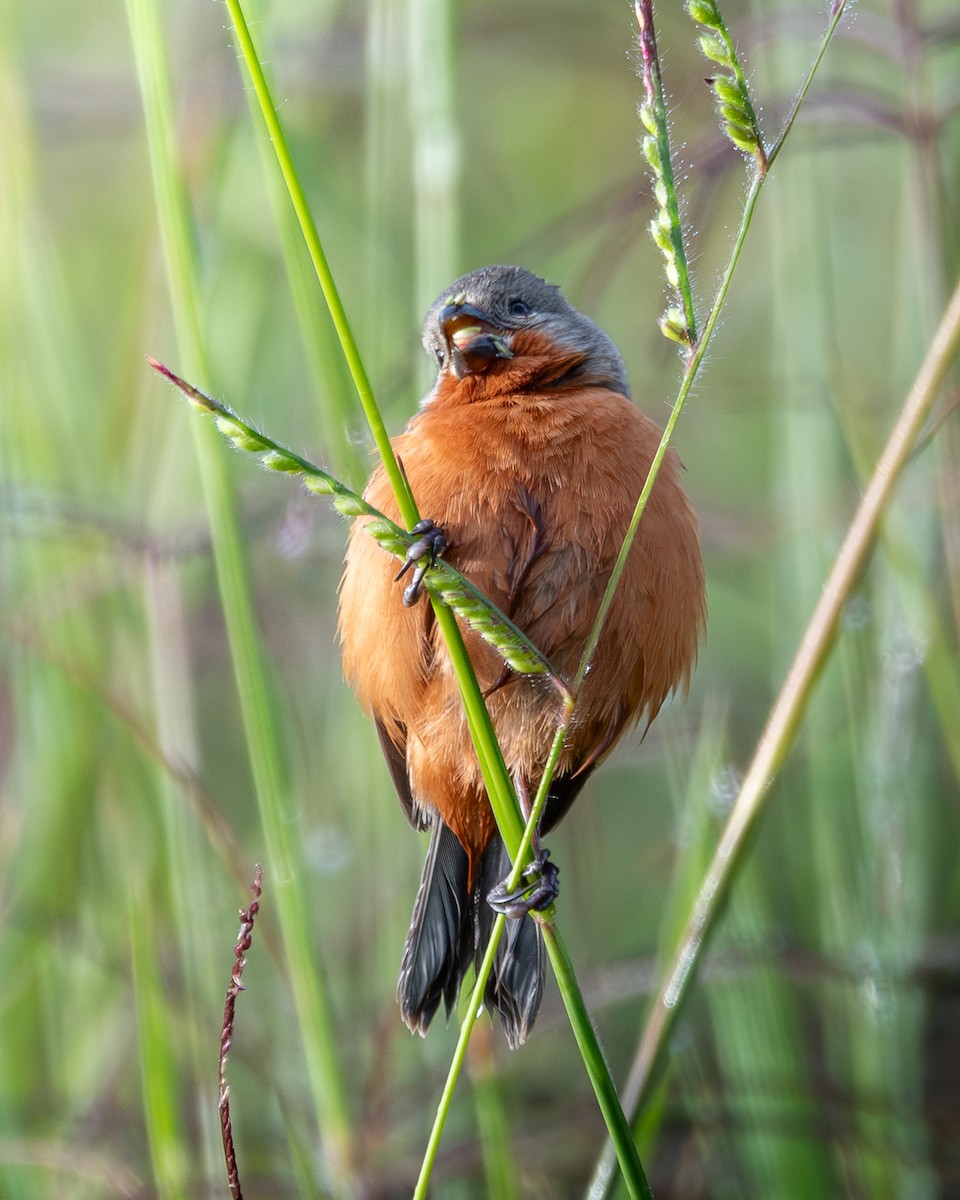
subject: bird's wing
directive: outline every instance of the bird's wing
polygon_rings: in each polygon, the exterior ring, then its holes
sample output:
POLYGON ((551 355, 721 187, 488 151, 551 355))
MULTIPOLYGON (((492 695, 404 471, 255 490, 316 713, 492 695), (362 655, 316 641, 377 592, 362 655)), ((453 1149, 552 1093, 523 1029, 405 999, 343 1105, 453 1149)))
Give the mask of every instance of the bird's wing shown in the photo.
POLYGON ((424 831, 432 825, 429 816, 416 801, 411 790, 406 759, 406 729, 395 724, 392 731, 383 720, 376 719, 375 724, 385 759, 402 807, 409 822, 417 831, 424 831))

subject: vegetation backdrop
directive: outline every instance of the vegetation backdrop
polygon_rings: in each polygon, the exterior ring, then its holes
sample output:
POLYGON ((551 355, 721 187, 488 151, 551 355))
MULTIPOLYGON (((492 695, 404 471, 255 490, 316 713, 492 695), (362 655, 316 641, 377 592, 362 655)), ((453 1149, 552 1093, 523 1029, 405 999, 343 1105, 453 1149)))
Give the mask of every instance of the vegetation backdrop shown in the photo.
MULTIPOLYGON (((170 143, 188 195, 208 388, 275 436, 359 486, 372 463, 359 409, 280 189, 223 5, 197 2, 38 4, 0 7, 0 1197, 203 1197, 225 1194, 217 1114, 216 1049, 237 921, 257 861, 267 867, 261 919, 246 969, 230 1066, 236 1142, 247 1197, 410 1194, 457 1032, 438 1021, 427 1042, 409 1038, 394 1006, 395 976, 425 847, 405 824, 369 725, 341 680, 334 620, 345 524, 324 502, 195 433, 199 418, 144 364, 148 353, 189 374, 166 274, 143 102, 144 46, 170 71, 170 143), (239 518, 279 753, 286 878, 272 873, 220 602, 198 466, 197 448, 222 457, 239 518), (325 1045, 298 1023, 297 989, 280 948, 273 897, 286 887, 309 914, 310 963, 331 1024, 325 1045)), ((615 1078, 626 1077, 653 989, 853 510, 924 353, 960 265, 960 22, 951 0, 862 0, 843 21, 800 119, 764 190, 719 331, 675 438, 699 517, 709 582, 709 630, 689 696, 616 752, 549 843, 563 880, 558 916, 615 1078)), ((638 1130, 653 1189, 664 1197, 960 1196, 960 785, 960 431, 949 393, 909 467, 726 908, 638 1130)), ((391 430, 400 430, 430 380, 417 338, 426 304, 460 272, 488 262, 519 262, 550 278, 616 339, 640 406, 663 422, 680 378, 676 347, 656 330, 664 299, 658 252, 646 232, 654 208, 639 149, 636 25, 627 4, 287 0, 248 11, 338 286, 391 430)), ((516 1054, 481 1023, 433 1174, 436 1197, 580 1196, 603 1144, 603 1127, 552 983, 534 1037, 516 1054)), ((679 4, 662 4, 658 28, 697 294, 707 305, 747 190, 742 159, 719 133, 694 27, 679 4)), ((725 10, 771 138, 802 78, 829 14, 794 0, 731 0, 725 10)))

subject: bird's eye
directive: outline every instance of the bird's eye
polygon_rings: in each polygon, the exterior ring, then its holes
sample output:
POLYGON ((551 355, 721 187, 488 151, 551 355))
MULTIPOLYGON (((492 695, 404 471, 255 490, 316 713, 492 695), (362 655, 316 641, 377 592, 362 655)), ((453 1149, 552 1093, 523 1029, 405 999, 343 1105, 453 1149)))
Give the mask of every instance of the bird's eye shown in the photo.
POLYGON ((513 298, 508 303, 508 310, 511 316, 519 318, 526 317, 529 313, 529 308, 520 298, 513 298))
POLYGON ((442 366, 444 357, 442 348, 438 346, 434 346, 434 352, 438 365, 442 366))

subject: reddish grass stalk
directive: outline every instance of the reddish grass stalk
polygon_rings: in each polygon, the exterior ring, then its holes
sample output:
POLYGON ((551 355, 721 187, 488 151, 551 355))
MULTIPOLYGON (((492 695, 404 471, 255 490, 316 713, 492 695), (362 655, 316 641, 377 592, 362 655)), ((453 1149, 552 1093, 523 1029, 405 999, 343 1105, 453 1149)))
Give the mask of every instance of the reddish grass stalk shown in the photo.
POLYGON ((228 1182, 233 1200, 242 1200, 242 1193, 237 1165, 229 1103, 229 1088, 226 1082, 226 1062, 231 1047, 237 995, 244 989, 241 981, 245 960, 245 955, 251 946, 254 923, 259 909, 259 899, 262 891, 263 871, 258 863, 252 887, 253 899, 249 907, 239 909, 241 924, 235 947, 235 962, 231 980, 226 995, 221 1033, 218 1080, 220 1121, 228 1182))

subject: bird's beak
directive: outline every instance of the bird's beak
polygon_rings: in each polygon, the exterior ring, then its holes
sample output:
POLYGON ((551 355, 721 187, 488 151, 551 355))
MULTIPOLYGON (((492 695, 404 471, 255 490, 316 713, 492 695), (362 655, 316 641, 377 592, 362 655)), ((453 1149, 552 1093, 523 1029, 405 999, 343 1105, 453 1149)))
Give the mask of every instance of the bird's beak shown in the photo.
POLYGON ((484 311, 462 301, 460 297, 454 297, 451 302, 444 306, 439 315, 439 322, 450 352, 449 357, 452 368, 459 380, 467 374, 484 372, 495 359, 506 359, 514 357, 504 338, 484 311))

